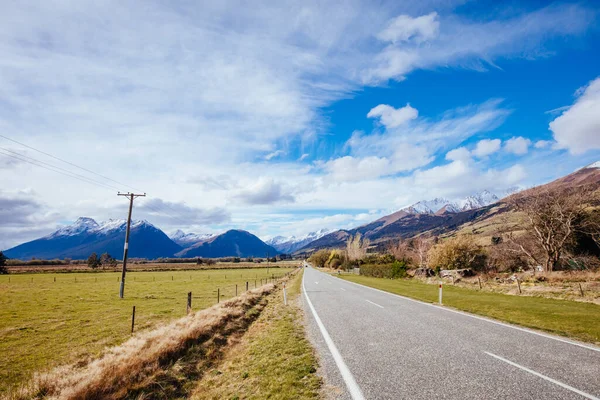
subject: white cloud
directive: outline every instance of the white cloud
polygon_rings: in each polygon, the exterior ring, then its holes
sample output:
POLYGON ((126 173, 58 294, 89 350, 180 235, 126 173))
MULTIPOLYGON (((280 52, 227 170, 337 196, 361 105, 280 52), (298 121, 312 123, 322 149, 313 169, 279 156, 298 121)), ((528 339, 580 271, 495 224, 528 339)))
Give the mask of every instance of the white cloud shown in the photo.
POLYGON ((571 107, 550 123, 550 129, 552 132, 558 148, 568 149, 573 154, 581 154, 587 151, 600 148, 600 78, 596 78, 585 87, 578 90, 579 96, 571 107))
POLYGON ((478 142, 475 148, 472 152, 473 155, 479 158, 482 158, 496 152, 500 149, 501 145, 501 140, 497 139, 489 140, 491 139, 485 139, 478 142))
POLYGON ((412 40, 418 43, 432 39, 438 35, 439 25, 438 16, 436 12, 435 12, 415 18, 405 15, 401 15, 391 20, 386 28, 376 36, 381 40, 394 43, 412 40))
POLYGON ((537 149, 544 149, 549 147, 554 143, 553 141, 543 140, 539 140, 535 142, 534 147, 537 149))
POLYGON ((309 154, 307 153, 302 154, 299 158, 298 161, 302 161, 306 159, 308 156, 309 158, 309 154))
POLYGON ((391 162, 386 158, 373 156, 362 158, 358 158, 350 156, 345 156, 327 162, 324 167, 327 172, 331 175, 334 180, 343 181, 353 181, 377 178, 384 175, 388 175, 394 171, 391 162))
POLYGON ((382 124, 387 128, 395 128, 417 118, 419 112, 408 104, 404 107, 397 109, 391 106, 384 104, 380 104, 369 111, 367 115, 368 118, 379 118, 382 124))
POLYGON ((240 190, 233 196, 233 200, 243 204, 254 205, 265 205, 279 203, 289 203, 295 201, 294 197, 287 193, 285 191, 282 185, 270 178, 261 177, 256 181, 248 185, 244 188, 240 190))
POLYGON ((286 153, 282 150, 277 150, 275 151, 270 153, 264 156, 264 159, 268 161, 272 159, 280 156, 285 154, 286 153))
POLYGON ((230 213, 225 209, 221 207, 215 207, 208 209, 203 209, 189 206, 182 202, 173 202, 167 201, 157 198, 151 198, 146 200, 142 200, 136 207, 136 217, 139 219, 145 219, 149 218, 154 220, 163 227, 166 225, 173 226, 180 226, 187 223, 191 226, 198 226, 216 224, 221 224, 230 221, 231 217, 230 213))
POLYGON ((450 151, 447 153, 445 158, 448 160, 455 161, 468 161, 471 157, 471 153, 467 148, 463 147, 459 147, 450 151))
POLYGON ((526 178, 526 172, 523 167, 517 164, 502 170, 494 169, 479 169, 473 162, 462 160, 457 160, 447 164, 439 166, 423 171, 417 171, 413 177, 413 185, 426 188, 433 191, 437 196, 444 195, 449 197, 462 196, 486 189, 502 190, 516 185, 526 178))
POLYGON ((504 142, 504 150, 510 153, 517 155, 523 155, 527 153, 531 144, 531 140, 523 137, 514 137, 504 142))

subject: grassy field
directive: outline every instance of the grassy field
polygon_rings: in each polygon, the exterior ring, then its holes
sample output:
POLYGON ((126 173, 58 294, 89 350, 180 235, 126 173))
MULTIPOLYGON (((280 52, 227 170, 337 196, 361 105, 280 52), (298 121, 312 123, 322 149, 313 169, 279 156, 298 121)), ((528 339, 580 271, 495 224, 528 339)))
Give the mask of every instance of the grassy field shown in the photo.
MULTIPOLYGON (((544 330, 552 333, 594 343, 600 344, 600 306, 595 304, 535 297, 516 296, 462 288, 444 284, 443 295, 443 304, 457 309, 528 327, 544 330)), ((341 278, 357 283, 431 303, 438 301, 438 285, 425 284, 416 280, 393 280, 352 275, 342 275, 341 278)))
POLYGON ((273 275, 282 275, 291 270, 282 268, 260 269, 225 269, 198 271, 128 272, 124 300, 118 298, 120 273, 92 273, 21 274, 0 276, 0 393, 30 377, 32 373, 99 354, 104 347, 118 344, 130 336, 132 307, 136 306, 136 331, 154 326, 158 323, 186 315, 187 292, 193 292, 192 308, 198 310, 216 304, 218 288, 222 299, 234 297, 237 283, 239 293, 245 290, 246 281, 251 289, 273 275))
POLYGON ((232 347, 224 356, 223 362, 207 372, 198 385, 192 398, 196 400, 221 399, 318 399, 321 381, 316 372, 318 366, 314 351, 305 334, 299 302, 302 271, 288 283, 288 306, 283 305, 281 289, 270 296, 268 305, 242 338, 240 343, 232 347))
MULTIPOLYGON (((301 261, 285 260, 284 261, 255 263, 242 261, 237 263, 219 261, 211 265, 207 264, 187 263, 169 263, 147 262, 142 263, 135 261, 128 263, 128 270, 133 271, 167 271, 190 270, 234 269, 263 268, 267 268, 276 266, 281 267, 295 267, 301 264, 301 261)), ((85 262, 80 264, 56 265, 9 265, 8 268, 11 274, 28 273, 41 273, 90 272, 91 270, 85 262)), ((97 272, 117 272, 121 270, 123 264, 117 264, 115 268, 100 267, 97 272)))

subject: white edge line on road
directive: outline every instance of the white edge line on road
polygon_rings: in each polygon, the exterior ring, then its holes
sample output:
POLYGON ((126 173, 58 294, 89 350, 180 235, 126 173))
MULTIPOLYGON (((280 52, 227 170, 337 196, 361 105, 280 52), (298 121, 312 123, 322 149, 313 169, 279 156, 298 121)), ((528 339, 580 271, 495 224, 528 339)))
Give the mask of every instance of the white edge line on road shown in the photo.
POLYGON ((343 291, 345 291, 347 290, 343 288, 339 288, 343 291))
POLYGON ((305 297, 321 333, 329 349, 353 400, 364 400, 363 394, 354 377, 347 366, 317 313, 306 291, 304 283, 304 275, 303 277, 302 286, 305 297))
POLYGON ((365 301, 370 303, 374 305, 383 309, 384 307, 376 303, 369 300, 365 299, 365 301))
POLYGON ((575 388, 544 375, 525 367, 504 358, 494 354, 484 351, 484 353, 499 360, 504 362, 529 373, 569 390, 589 399, 594 400, 600 400, 599 398, 592 395, 579 390, 575 388))
POLYGON ((421 301, 400 295, 364 285, 342 279, 345 282, 380 292, 385 294, 395 296, 410 301, 432 307, 438 309, 459 314, 483 321, 509 328, 536 335, 576 346, 590 350, 600 352, 600 348, 587 345, 575 342, 539 332, 524 328, 493 320, 468 313, 437 305, 421 301))

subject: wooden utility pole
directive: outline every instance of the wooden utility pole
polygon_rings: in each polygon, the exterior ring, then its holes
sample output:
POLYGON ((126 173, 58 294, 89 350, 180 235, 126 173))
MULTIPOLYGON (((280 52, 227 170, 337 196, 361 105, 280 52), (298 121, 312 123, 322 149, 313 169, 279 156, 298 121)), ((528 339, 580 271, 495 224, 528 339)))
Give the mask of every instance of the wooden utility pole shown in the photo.
POLYGON ((124 296, 124 290, 126 273, 126 269, 128 252, 130 231, 131 217, 132 216, 133 200, 137 197, 145 197, 147 194, 121 193, 119 191, 118 196, 122 196, 127 197, 130 201, 126 231, 123 260, 122 275, 121 279, 119 297, 122 299, 124 296))

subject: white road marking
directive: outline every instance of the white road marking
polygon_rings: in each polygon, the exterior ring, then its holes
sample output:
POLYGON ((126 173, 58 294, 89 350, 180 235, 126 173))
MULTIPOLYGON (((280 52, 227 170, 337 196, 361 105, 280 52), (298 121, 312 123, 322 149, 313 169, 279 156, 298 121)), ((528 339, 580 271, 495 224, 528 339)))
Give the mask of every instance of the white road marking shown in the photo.
POLYGON ((343 291, 345 291, 347 290, 343 288, 339 288, 343 291))
POLYGON ((592 395, 579 390, 575 388, 563 383, 544 375, 525 367, 504 358, 494 354, 484 351, 484 353, 499 360, 509 364, 522 370, 532 374, 564 388, 592 400, 600 400, 599 398, 592 395))
POLYGON ((329 350, 330 351, 351 396, 355 400, 364 400, 364 396, 354 377, 345 363, 342 357, 326 329, 318 315, 306 291, 304 283, 304 275, 302 285, 304 294, 310 309, 329 350))
POLYGON ((472 318, 509 328, 532 334, 550 339, 579 347, 598 352, 600 352, 600 348, 564 339, 528 329, 511 325, 501 322, 482 317, 464 312, 417 300, 393 293, 388 292, 346 280, 343 281, 358 286, 369 289, 417 303, 442 310, 459 314, 472 318))
POLYGON ((384 307, 380 305, 369 300, 365 299, 365 301, 370 303, 378 307, 383 308, 384 308, 384 307))

